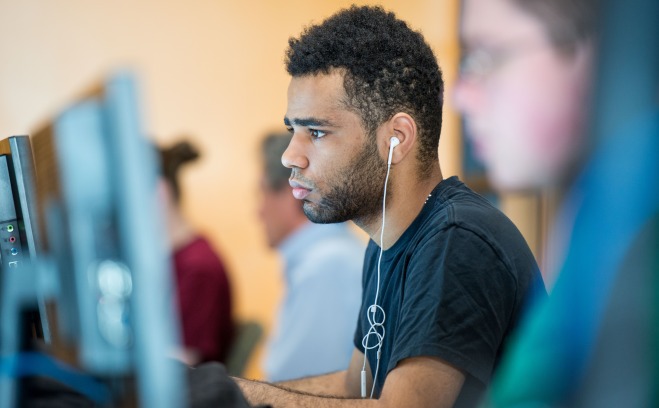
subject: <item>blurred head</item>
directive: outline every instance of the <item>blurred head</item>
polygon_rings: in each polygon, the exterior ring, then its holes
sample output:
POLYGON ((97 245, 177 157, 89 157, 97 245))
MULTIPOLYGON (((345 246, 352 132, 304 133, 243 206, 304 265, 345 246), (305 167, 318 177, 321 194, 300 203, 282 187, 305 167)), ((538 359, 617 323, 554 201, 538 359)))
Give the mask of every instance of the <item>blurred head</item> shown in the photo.
POLYGON ((420 180, 428 178, 437 166, 437 148, 441 129, 443 81, 434 54, 421 35, 408 27, 406 23, 378 7, 357 7, 353 6, 330 17, 321 24, 308 27, 299 38, 290 39, 286 57, 286 69, 292 77, 288 92, 288 106, 285 123, 294 136, 283 158, 284 165, 293 169, 292 181, 300 185, 298 197, 303 200, 306 214, 313 222, 338 222, 354 219, 363 219, 379 214, 387 158, 378 149, 378 140, 387 140, 395 134, 379 134, 387 123, 402 113, 413 120, 417 134, 416 171, 420 180))
POLYGON ((291 193, 291 188, 288 181, 291 171, 282 165, 281 158, 291 139, 291 135, 287 133, 281 133, 267 135, 261 144, 261 153, 262 172, 259 185, 260 193, 259 216, 264 226, 269 247, 276 247, 287 237, 307 220, 302 210, 302 203, 296 200, 291 193))
POLYGON ((188 140, 182 140, 168 147, 158 147, 161 165, 161 176, 165 183, 165 188, 167 192, 167 199, 172 201, 175 206, 179 206, 181 199, 181 190, 179 180, 179 171, 183 165, 196 161, 200 155, 198 150, 188 140))
POLYGON ((472 139, 477 154, 487 168, 489 178, 495 187, 502 190, 519 190, 532 189, 563 183, 582 156, 586 138, 584 126, 587 119, 596 13, 594 0, 463 0, 461 35, 465 50, 461 75, 455 90, 455 102, 465 119, 467 133, 472 139))
POLYGON ((181 194, 181 189, 179 181, 179 172, 182 166, 197 160, 199 156, 198 150, 189 142, 185 140, 180 141, 167 147, 158 146, 161 173, 158 185, 158 192, 164 214, 164 219, 170 246, 174 251, 189 243, 194 238, 195 234, 194 228, 190 225, 184 216, 180 208, 181 194))

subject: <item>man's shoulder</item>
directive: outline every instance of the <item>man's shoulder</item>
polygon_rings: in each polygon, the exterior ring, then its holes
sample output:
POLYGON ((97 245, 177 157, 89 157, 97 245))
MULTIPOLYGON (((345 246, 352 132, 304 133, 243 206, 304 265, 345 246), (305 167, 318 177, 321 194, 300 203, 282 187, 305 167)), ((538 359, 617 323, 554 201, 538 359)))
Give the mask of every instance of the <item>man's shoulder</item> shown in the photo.
POLYGON ((453 188, 435 202, 434 217, 443 227, 455 227, 471 231, 486 240, 492 239, 510 238, 510 234, 522 237, 516 226, 505 214, 488 200, 460 182, 453 188))
POLYGON ((184 247, 175 252, 173 257, 174 265, 178 273, 181 273, 188 277, 192 276, 203 277, 213 277, 224 276, 225 272, 225 267, 219 255, 213 248, 208 240, 202 236, 198 236, 184 247))
POLYGON ((420 238, 429 239, 437 235, 442 235, 446 231, 457 228, 470 231, 486 239, 489 231, 495 231, 502 225, 515 228, 512 222, 499 210, 483 197, 474 192, 461 182, 454 183, 450 188, 446 188, 436 197, 432 197, 426 204, 429 208, 418 230, 420 238))
POLYGON ((296 254, 296 275, 298 280, 315 279, 328 275, 338 279, 354 276, 360 277, 363 264, 366 243, 361 241, 357 236, 347 231, 333 230, 329 229, 327 234, 318 234, 312 239, 305 240, 304 250, 296 254))
POLYGON ((432 246, 432 240, 443 247, 449 234, 462 242, 459 246, 467 249, 472 246, 478 248, 484 245, 492 250, 495 255, 509 268, 514 269, 513 265, 523 259, 525 265, 536 264, 533 255, 520 231, 508 217, 486 199, 473 191, 460 182, 435 200, 432 214, 420 232, 421 242, 432 246))
POLYGON ((323 269, 341 267, 344 269, 361 269, 363 262, 366 245, 357 239, 342 239, 336 238, 329 238, 315 242, 310 244, 307 250, 301 258, 301 263, 307 265, 312 264, 317 266, 317 269, 323 269))
POLYGON ((351 257, 356 256, 362 257, 367 244, 361 241, 346 225, 338 224, 323 224, 321 225, 312 225, 316 233, 312 236, 308 236, 305 242, 305 257, 312 258, 333 258, 339 256, 351 257))

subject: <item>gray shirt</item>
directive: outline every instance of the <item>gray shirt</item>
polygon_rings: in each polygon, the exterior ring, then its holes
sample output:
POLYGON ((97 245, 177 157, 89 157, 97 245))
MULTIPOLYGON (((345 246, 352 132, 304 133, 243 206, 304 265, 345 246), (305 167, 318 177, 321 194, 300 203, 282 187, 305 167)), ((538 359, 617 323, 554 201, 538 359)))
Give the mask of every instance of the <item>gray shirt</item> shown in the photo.
POLYGON ((355 235, 346 224, 316 224, 308 223, 286 239, 278 248, 284 260, 285 293, 271 338, 269 339, 264 367, 268 381, 281 381, 347 369, 354 348, 352 341, 361 300, 361 274, 366 244, 355 235))

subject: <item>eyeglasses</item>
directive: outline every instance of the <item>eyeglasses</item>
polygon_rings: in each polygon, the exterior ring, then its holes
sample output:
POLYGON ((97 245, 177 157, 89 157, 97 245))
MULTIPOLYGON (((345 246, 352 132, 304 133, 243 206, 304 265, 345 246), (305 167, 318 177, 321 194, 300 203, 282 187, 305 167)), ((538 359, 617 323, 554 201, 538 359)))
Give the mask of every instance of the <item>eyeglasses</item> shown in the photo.
POLYGON ((477 47, 464 53, 460 65, 460 74, 462 77, 479 78, 484 78, 493 73, 508 63, 520 56, 527 55, 532 52, 546 49, 548 45, 542 44, 519 43, 515 44, 514 43, 493 47, 477 47))

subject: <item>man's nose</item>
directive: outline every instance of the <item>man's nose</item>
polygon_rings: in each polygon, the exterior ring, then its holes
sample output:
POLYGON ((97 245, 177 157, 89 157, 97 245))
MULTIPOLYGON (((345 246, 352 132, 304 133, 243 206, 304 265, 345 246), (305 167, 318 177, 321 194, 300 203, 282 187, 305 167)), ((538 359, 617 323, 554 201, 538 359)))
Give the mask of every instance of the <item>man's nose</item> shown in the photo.
POLYGON ((308 159, 304 152, 304 145, 303 136, 294 134, 287 148, 284 152, 281 160, 283 165, 288 168, 306 168, 309 163, 308 159))

